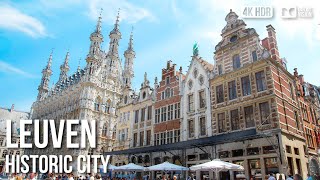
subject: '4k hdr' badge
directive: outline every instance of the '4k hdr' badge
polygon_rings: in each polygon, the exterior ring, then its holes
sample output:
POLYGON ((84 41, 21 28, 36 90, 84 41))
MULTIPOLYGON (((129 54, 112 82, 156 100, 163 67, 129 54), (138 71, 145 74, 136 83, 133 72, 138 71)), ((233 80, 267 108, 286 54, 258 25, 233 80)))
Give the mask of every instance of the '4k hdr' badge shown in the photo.
POLYGON ((244 18, 272 18, 273 16, 273 8, 270 6, 243 6, 241 9, 241 17, 244 18))

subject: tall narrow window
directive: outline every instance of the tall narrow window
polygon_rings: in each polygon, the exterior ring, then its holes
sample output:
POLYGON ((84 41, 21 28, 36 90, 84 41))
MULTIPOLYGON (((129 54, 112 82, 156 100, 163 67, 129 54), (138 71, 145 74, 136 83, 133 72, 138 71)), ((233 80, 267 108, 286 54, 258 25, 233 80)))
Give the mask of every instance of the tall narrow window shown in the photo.
POLYGON ((142 108, 141 111, 141 115, 140 119, 141 117, 141 121, 142 123, 145 119, 145 114, 146 108, 142 108))
POLYGON ((188 108, 189 112, 193 112, 194 110, 194 99, 193 94, 189 94, 191 95, 188 95, 188 108))
POLYGON ((168 105, 168 120, 171 120, 171 116, 172 118, 171 113, 172 113, 171 109, 171 105, 168 105))
POLYGON ((151 130, 147 130, 147 134, 146 145, 150 145, 151 143, 151 130))
POLYGON ((138 123, 139 119, 138 120, 139 116, 139 110, 136 110, 135 113, 135 123, 138 123))
POLYGON ((300 130, 300 123, 298 118, 298 114, 297 111, 294 111, 295 120, 297 129, 300 130))
POLYGON ((231 124, 232 130, 236 130, 240 129, 239 117, 238 113, 238 109, 237 109, 230 111, 231 119, 231 124))
POLYGON ((170 98, 171 96, 171 92, 170 88, 167 88, 165 91, 165 98, 170 98))
POLYGON ((252 51, 251 53, 253 62, 257 61, 258 57, 257 59, 257 52, 256 51, 252 51))
POLYGON ((204 117, 200 117, 199 122, 199 128, 200 136, 205 136, 206 134, 206 118, 204 117))
POLYGON ((176 103, 175 106, 175 119, 181 118, 180 117, 180 103, 176 103))
POLYGON ((144 132, 142 132, 144 131, 140 132, 140 141, 139 146, 143 146, 144 136, 144 132))
POLYGON ((188 123, 189 137, 190 138, 194 137, 194 120, 193 119, 189 119, 188 123))
POLYGON ((159 123, 160 119, 160 109, 156 109, 155 112, 155 123, 159 123))
POLYGON ((241 64, 240 63, 240 57, 237 53, 237 55, 234 55, 233 58, 233 69, 237 69, 240 68, 241 64))
POLYGON ((180 140, 180 130, 174 130, 174 142, 179 142, 180 140))
POLYGON ((222 66, 223 65, 218 65, 218 75, 221 75, 223 73, 222 66))
POLYGON ((266 90, 266 83, 264 71, 259 71, 261 72, 257 72, 255 75, 256 79, 257 90, 258 92, 266 90))
POLYGON ((94 103, 94 109, 95 111, 99 111, 100 107, 100 101, 99 97, 97 98, 96 99, 94 103))
POLYGON ((253 106, 247 106, 249 107, 244 107, 244 114, 245 118, 246 128, 254 127, 255 125, 253 114, 253 106))
POLYGON ((168 77, 170 76, 166 77, 166 84, 169 85, 170 83, 170 77, 168 77))
POLYGON ((223 85, 220 85, 216 87, 216 93, 217 99, 217 103, 221 103, 224 102, 224 96, 223 89, 223 85))
POLYGON ((270 124, 270 116, 269 118, 270 113, 269 104, 268 102, 263 102, 265 103, 260 103, 259 106, 260 110, 261 122, 263 124, 270 124))
POLYGON ((134 133, 133 140, 133 147, 136 147, 137 145, 137 133, 134 133))
POLYGON ((225 114, 226 113, 219 113, 218 116, 218 131, 219 133, 226 132, 227 128, 226 130, 225 114))
POLYGON ((206 105, 205 94, 204 90, 203 90, 199 92, 199 105, 200 109, 203 108, 205 108, 206 105))
POLYGON ((151 120, 152 116, 152 106, 148 106, 147 120, 151 120))
POLYGON ((163 122, 167 120, 167 108, 166 107, 162 107, 161 110, 161 122, 163 122))
POLYGON ((108 129, 106 123, 103 127, 102 131, 102 135, 103 137, 107 137, 108 133, 108 129))
POLYGON ((231 100, 237 98, 236 85, 235 80, 228 83, 229 96, 229 100, 231 100))
POLYGON ((243 96, 246 96, 251 94, 251 89, 250 80, 249 76, 246 76, 241 78, 242 90, 243 96))

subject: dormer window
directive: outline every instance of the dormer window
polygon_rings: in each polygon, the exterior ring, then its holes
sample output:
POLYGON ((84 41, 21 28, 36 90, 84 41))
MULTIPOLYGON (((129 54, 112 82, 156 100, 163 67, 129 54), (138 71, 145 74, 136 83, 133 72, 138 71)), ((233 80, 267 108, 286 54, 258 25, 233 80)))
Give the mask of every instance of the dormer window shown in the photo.
POLYGON ((230 38, 230 42, 234 43, 235 42, 236 42, 238 38, 237 35, 235 35, 230 38))

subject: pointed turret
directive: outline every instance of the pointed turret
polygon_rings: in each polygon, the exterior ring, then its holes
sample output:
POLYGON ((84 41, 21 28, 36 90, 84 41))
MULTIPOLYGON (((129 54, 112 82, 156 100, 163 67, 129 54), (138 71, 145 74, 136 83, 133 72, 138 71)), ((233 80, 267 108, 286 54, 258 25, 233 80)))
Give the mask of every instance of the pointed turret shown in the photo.
POLYGON ((115 24, 113 29, 110 33, 109 35, 110 39, 109 51, 109 55, 118 57, 119 56, 118 53, 119 41, 121 38, 121 33, 119 29, 119 21, 120 15, 119 17, 120 10, 119 8, 118 13, 115 24))
POLYGON ((98 18, 98 19, 95 31, 90 35, 90 40, 91 42, 89 52, 86 59, 87 63, 91 62, 97 59, 101 52, 101 44, 103 41, 103 35, 101 33, 101 21, 102 17, 101 16, 101 12, 100 15, 98 18))
POLYGON ((132 30, 130 35, 129 44, 128 42, 128 47, 124 54, 125 58, 124 71, 123 73, 124 81, 125 86, 130 87, 131 87, 132 78, 134 77, 134 73, 133 66, 135 56, 135 52, 133 48, 133 30, 132 30))
POLYGON ((50 78, 52 74, 51 66, 52 62, 52 51, 51 53, 48 60, 47 65, 42 71, 42 77, 41 82, 38 88, 38 94, 37 99, 38 101, 43 99, 47 94, 49 90, 49 86, 50 78))
POLYGON ((62 82, 64 80, 68 77, 68 73, 69 69, 70 69, 68 64, 69 58, 69 51, 68 51, 65 58, 64 63, 60 66, 60 70, 59 81, 57 82, 62 82))

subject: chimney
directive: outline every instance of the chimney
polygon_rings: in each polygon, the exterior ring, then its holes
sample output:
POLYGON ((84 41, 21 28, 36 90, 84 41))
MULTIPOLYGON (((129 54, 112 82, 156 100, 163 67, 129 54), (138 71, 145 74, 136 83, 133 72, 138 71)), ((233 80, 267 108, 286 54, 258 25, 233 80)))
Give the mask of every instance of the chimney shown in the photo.
POLYGON ((167 62, 167 68, 168 70, 171 66, 171 62, 173 61, 169 60, 167 62))
POLYGON ((268 40, 269 50, 271 54, 271 58, 276 61, 280 63, 281 65, 282 63, 282 61, 279 56, 278 45, 277 47, 276 33, 274 27, 271 25, 266 26, 267 28, 268 36, 268 40))
POLYGON ((10 111, 11 112, 15 111, 14 110, 14 104, 12 104, 10 111))

